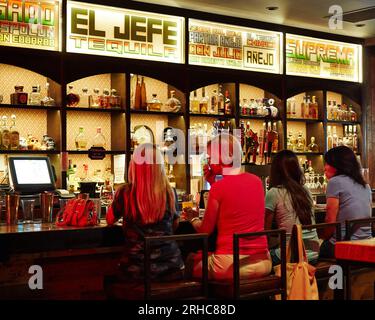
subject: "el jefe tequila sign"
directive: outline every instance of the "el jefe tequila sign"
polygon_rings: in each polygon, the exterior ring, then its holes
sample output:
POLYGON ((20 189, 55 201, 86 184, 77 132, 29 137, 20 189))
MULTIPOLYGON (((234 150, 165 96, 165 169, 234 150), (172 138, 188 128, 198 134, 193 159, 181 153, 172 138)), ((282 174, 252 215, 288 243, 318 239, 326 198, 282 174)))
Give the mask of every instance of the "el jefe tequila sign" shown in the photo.
POLYGON ((282 38, 281 33, 260 30, 195 20, 191 19, 189 22, 189 64, 228 68, 244 70, 274 73, 282 73, 282 56, 280 51, 282 38))
POLYGON ((60 12, 61 10, 60 1, 46 0, 39 1, 33 0, 26 1, 18 0, 0 0, 0 45, 26 48, 30 48, 48 50, 60 50, 59 28, 60 24, 60 12))
POLYGON ((184 63, 184 58, 183 42, 184 36, 184 18, 143 12, 119 8, 94 5, 91 4, 68 1, 67 6, 67 51, 72 52, 108 56, 140 59, 157 61, 179 63, 184 63))
POLYGON ((359 45, 337 42, 288 34, 286 36, 286 71, 287 75, 295 75, 309 77, 315 77, 338 80, 358 82, 362 82, 362 47, 359 45))

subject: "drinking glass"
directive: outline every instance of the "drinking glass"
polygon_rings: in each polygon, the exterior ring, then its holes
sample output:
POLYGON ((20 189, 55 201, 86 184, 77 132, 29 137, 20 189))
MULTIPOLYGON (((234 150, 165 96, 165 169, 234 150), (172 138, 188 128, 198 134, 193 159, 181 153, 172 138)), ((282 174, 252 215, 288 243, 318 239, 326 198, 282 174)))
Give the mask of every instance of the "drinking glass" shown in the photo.
POLYGON ((21 203, 23 215, 23 223, 25 224, 29 224, 34 222, 33 219, 34 211, 35 199, 21 199, 21 203))

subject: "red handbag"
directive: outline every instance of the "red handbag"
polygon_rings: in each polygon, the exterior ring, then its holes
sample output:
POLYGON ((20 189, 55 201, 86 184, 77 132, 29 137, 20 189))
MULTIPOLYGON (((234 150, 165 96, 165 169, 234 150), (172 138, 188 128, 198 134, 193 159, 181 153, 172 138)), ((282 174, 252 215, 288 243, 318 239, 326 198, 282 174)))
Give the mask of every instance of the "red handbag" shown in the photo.
POLYGON ((99 224, 99 221, 95 207, 94 201, 87 199, 70 199, 67 203, 64 209, 59 211, 56 218, 56 226, 77 226, 81 227, 88 226, 94 226, 99 224))

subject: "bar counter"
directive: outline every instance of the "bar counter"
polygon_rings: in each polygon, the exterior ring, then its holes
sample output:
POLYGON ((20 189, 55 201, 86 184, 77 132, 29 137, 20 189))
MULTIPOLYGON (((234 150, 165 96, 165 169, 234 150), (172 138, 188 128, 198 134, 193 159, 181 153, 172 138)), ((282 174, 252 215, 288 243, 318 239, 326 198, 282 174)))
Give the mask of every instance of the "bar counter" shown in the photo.
POLYGON ((0 226, 0 299, 104 299, 103 280, 105 276, 112 275, 116 272, 118 263, 122 253, 124 240, 123 231, 120 225, 109 227, 103 222, 95 227, 58 227, 53 224, 39 224, 8 226, 0 226), (43 290, 31 290, 28 285, 29 279, 34 275, 29 273, 29 268, 32 264, 42 266, 43 274, 43 290))

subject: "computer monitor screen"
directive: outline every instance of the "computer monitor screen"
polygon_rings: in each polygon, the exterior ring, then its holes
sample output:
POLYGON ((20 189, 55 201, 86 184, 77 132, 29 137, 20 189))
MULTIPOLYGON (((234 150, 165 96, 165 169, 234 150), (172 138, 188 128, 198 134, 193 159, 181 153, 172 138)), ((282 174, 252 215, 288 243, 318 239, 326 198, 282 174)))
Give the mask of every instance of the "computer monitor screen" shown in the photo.
POLYGON ((16 191, 23 193, 36 193, 44 191, 55 190, 55 183, 52 168, 48 157, 9 157, 9 167, 11 187, 16 191))

